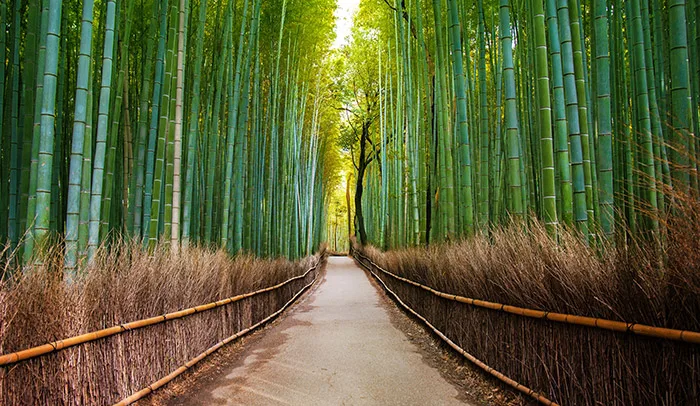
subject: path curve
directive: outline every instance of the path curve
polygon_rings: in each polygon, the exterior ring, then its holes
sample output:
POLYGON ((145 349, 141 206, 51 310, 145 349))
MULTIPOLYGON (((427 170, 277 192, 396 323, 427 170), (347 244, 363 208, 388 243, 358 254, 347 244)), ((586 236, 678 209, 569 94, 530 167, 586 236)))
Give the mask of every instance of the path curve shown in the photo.
POLYGON ((456 388, 446 381, 437 370, 424 362, 417 346, 409 341, 403 333, 392 325, 389 312, 377 289, 371 285, 366 274, 350 258, 330 257, 326 276, 317 289, 303 302, 292 308, 287 316, 246 349, 238 362, 204 388, 185 399, 179 399, 178 404, 199 405, 400 405, 462 405, 456 388))

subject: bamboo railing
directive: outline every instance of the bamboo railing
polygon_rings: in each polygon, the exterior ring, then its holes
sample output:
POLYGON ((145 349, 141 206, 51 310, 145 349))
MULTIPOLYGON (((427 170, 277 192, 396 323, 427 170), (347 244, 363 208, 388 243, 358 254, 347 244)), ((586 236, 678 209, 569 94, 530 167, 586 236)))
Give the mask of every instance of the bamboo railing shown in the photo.
MULTIPOLYGON (((313 281, 306 285, 298 292, 280 309, 259 322, 221 341, 216 344, 181 366, 166 376, 156 381, 117 403, 113 406, 129 405, 143 398, 156 390, 170 382, 196 364, 222 347, 230 342, 243 336, 263 325, 276 317, 280 314, 311 286, 315 283, 318 277, 317 272, 313 281)), ((318 262, 315 267, 310 269, 307 273, 318 265, 318 262)))
POLYGON ((478 307, 499 311, 526 317, 582 326, 635 334, 643 336, 672 340, 695 344, 700 344, 700 332, 657 327, 642 324, 616 321, 612 320, 530 309, 460 296, 442 292, 427 286, 402 277, 384 269, 360 252, 353 250, 355 254, 371 264, 375 268, 387 275, 401 281, 423 289, 439 297, 478 307))
POLYGON ((227 298, 217 301, 153 317, 130 322, 107 328, 60 340, 16 352, 0 355, 0 366, 4 366, 62 350, 74 346, 94 341, 111 336, 180 318, 210 310, 242 300, 249 297, 278 289, 296 280, 303 279, 312 271, 317 269, 322 260, 321 255, 315 264, 303 274, 289 279, 276 285, 251 292, 227 298))
POLYGON ((369 262, 372 266, 368 266, 358 259, 358 262, 373 275, 373 277, 379 281, 386 291, 390 293, 400 305, 424 323, 436 334, 451 347, 473 363, 491 375, 508 385, 547 406, 560 406, 552 401, 543 395, 526 386, 521 384, 502 373, 492 368, 462 348, 429 322, 428 320, 403 302, 399 296, 389 288, 386 284, 372 269, 372 267, 380 270, 388 273, 368 258, 354 250, 352 251, 369 262))

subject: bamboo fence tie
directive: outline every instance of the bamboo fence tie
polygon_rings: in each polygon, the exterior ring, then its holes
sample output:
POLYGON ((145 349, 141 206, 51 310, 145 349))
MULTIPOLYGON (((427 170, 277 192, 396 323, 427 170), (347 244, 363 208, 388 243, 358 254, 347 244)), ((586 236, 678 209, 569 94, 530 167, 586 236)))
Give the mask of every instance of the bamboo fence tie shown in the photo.
POLYGON ((318 273, 315 274, 314 280, 305 286, 290 299, 284 306, 261 321, 221 341, 179 367, 169 374, 127 397, 114 405, 117 406, 129 405, 141 399, 167 384, 199 362, 225 345, 247 334, 273 319, 283 312, 289 306, 302 294, 311 286, 315 283, 318 277, 318 273))
MULTIPOLYGON (((385 290, 391 294, 399 304, 424 323, 436 334, 451 347, 477 366, 506 384, 531 397, 543 404, 549 406, 560 406, 552 401, 545 396, 524 385, 521 384, 502 373, 489 366, 459 346, 433 325, 424 317, 403 302, 397 294, 390 289, 385 283, 371 268, 360 261, 357 261, 364 267, 381 283, 385 290)), ((447 295, 447 298, 454 297, 454 295, 447 295)), ((372 265, 376 265, 370 259, 369 261, 372 265)))
POLYGON ((632 333, 638 335, 684 342, 695 344, 700 344, 700 332, 657 327, 642 324, 617 321, 612 320, 537 310, 502 304, 445 293, 395 274, 381 267, 359 251, 353 250, 360 257, 371 264, 371 266, 398 280, 428 291, 439 297, 475 306, 531 318, 540 319, 574 325, 597 328, 619 332, 632 333))
POLYGON ((249 297, 278 289, 296 280, 305 278, 309 273, 317 268, 322 260, 320 256, 315 264, 303 274, 289 279, 276 285, 251 292, 234 296, 217 301, 178 311, 122 324, 45 344, 16 352, 0 355, 0 366, 3 366, 34 358, 70 347, 94 341, 111 336, 180 318, 219 307, 242 300, 249 297))

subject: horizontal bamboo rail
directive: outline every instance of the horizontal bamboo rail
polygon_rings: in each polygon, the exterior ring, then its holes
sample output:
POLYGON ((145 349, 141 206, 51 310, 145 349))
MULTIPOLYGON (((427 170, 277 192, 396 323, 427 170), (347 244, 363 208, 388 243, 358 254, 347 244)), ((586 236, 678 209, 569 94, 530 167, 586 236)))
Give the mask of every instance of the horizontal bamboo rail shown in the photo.
MULTIPOLYGON (((390 293, 399 304, 429 327, 437 335, 451 347, 473 363, 499 380, 543 404, 549 406, 559 406, 558 404, 530 388, 521 384, 489 366, 463 349, 434 326, 425 318, 402 301, 399 296, 388 287, 385 283, 371 268, 360 261, 357 261, 364 267, 380 282, 386 291, 390 293)), ((360 254, 360 255, 368 260, 371 264, 376 265, 366 257, 360 254)))
POLYGON ((302 275, 296 276, 276 285, 262 289, 194 307, 149 318, 139 320, 95 331, 15 352, 6 354, 0 356, 0 366, 3 366, 34 358, 78 345, 94 341, 111 336, 157 324, 213 309, 242 300, 246 298, 281 288, 283 286, 296 280, 305 278, 311 271, 317 268, 321 261, 321 256, 314 265, 310 268, 302 275))
POLYGON ((700 344, 700 332, 657 327, 641 324, 623 322, 591 317, 551 312, 524 308, 470 298, 442 292, 400 276, 386 270, 358 251, 353 251, 380 271, 396 279, 428 291, 439 297, 475 306, 531 318, 546 320, 568 324, 609 330, 618 332, 631 333, 638 335, 685 342, 695 344, 700 344))
POLYGON ((141 399, 167 384, 199 362, 225 345, 245 335, 254 330, 278 316, 302 294, 311 286, 315 283, 318 277, 318 273, 314 276, 314 280, 305 286, 298 292, 281 308, 256 324, 245 329, 223 340, 216 344, 181 366, 166 376, 156 381, 144 388, 115 404, 114 406, 118 406, 129 405, 141 399))

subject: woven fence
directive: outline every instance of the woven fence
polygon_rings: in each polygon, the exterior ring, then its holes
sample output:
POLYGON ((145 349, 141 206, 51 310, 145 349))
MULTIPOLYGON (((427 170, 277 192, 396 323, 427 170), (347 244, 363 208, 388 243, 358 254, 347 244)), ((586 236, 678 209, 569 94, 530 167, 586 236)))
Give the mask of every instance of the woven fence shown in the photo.
POLYGON ((642 335, 634 332, 635 324, 627 322, 628 331, 615 331, 601 327, 589 326, 515 314, 504 310, 508 304, 475 305, 455 300, 456 293, 441 295, 418 283, 402 280, 400 269, 385 270, 373 261, 379 260, 356 250, 355 258, 375 275, 408 306, 463 350, 488 366, 527 388, 558 404, 595 405, 687 405, 700 403, 700 344, 683 340, 695 340, 698 334, 694 332, 676 333, 677 339, 667 339, 642 335))
MULTIPOLYGON (((152 384, 223 341, 267 319, 278 312, 315 281, 325 259, 323 255, 305 261, 306 267, 302 273, 274 286, 220 300, 216 303, 200 304, 197 309, 188 309, 162 316, 143 314, 146 319, 114 326, 104 325, 107 329, 82 335, 91 337, 87 340, 76 337, 70 340, 58 340, 49 344, 0 356, 0 404, 15 405, 33 404, 58 405, 113 404, 152 384), (64 344, 78 340, 78 344, 63 348, 64 344), (116 333, 104 336, 104 331, 116 333)), ((72 331, 70 323, 62 323, 64 337, 69 337, 71 332, 80 331, 77 326, 72 331)))

